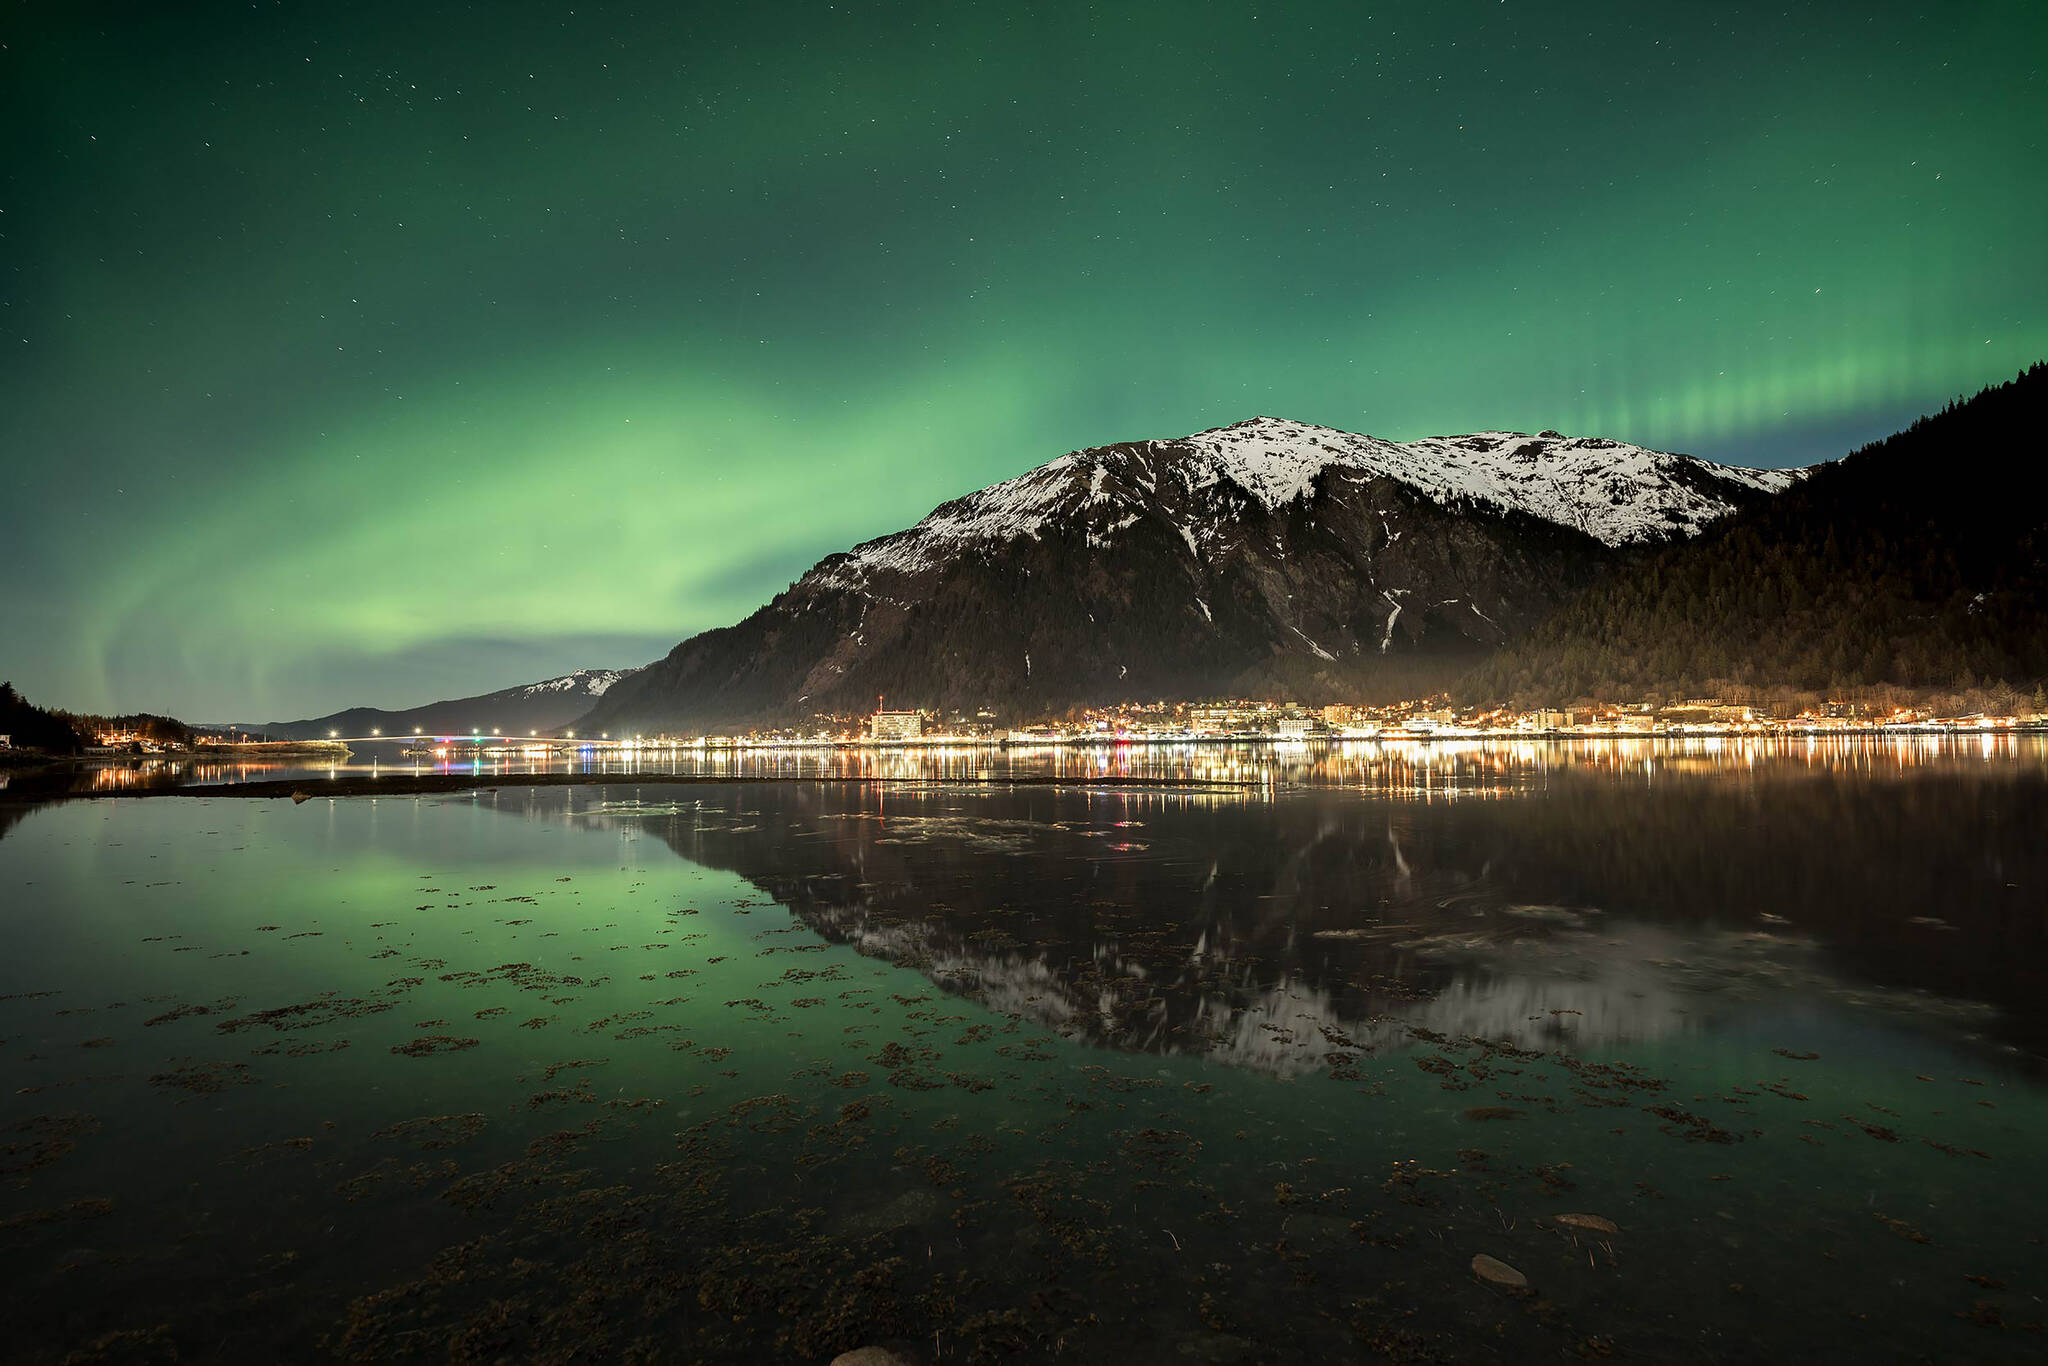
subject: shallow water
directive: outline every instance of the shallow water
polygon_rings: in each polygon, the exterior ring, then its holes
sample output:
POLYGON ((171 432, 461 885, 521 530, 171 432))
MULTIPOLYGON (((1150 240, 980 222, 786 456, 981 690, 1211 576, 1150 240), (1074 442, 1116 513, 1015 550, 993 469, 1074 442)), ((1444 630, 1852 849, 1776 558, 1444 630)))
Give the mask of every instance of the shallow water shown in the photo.
POLYGON ((1502 747, 1299 761, 1292 778, 1201 791, 966 787, 783 783, 542 789, 341 801, 89 800, 10 810, 0 829, 0 1257, 13 1357, 58 1360, 820 1360, 865 1341, 894 1341, 930 1360, 1515 1360, 1612 1354, 1661 1361, 2036 1360, 2048 1262, 2042 1243, 2048 764, 2037 742, 1636 751, 1502 747), (1482 1253, 1528 1277, 1523 1294, 1475 1278, 1482 1253), (1558 1214, 1596 1214, 1618 1232, 1557 1223, 1558 1214))

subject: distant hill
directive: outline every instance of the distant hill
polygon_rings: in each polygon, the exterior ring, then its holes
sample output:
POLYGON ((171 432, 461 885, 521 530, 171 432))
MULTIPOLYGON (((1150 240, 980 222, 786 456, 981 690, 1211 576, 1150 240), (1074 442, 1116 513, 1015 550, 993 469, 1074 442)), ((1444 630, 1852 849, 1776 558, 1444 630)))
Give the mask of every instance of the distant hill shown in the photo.
POLYGON ((379 732, 386 736, 405 736, 417 731, 429 734, 467 734, 474 730, 489 734, 494 728, 507 734, 546 733, 570 725, 631 671, 590 669, 474 697, 441 701, 403 710, 358 707, 316 718, 243 727, 280 740, 325 738, 331 733, 357 738, 379 732))
POLYGON ((1496 432, 1400 443, 1264 416, 1184 438, 1118 444, 1070 453, 1019 477, 944 504, 912 528, 828 557, 744 622, 693 637, 604 696, 578 728, 686 732, 873 709, 880 694, 893 705, 1040 714, 1082 703, 1255 692, 1327 699, 1411 696, 1441 687, 1640 549, 1685 536, 1796 481, 1794 472, 1737 469, 1606 440, 1496 432))
POLYGON ((2048 368, 2041 364, 1817 471, 1795 487, 1591 587, 1551 619, 1502 650, 1460 686, 1472 699, 1568 700, 1576 697, 1718 692, 1737 687, 1956 689, 2000 682, 2025 689, 2048 675, 2048 368))

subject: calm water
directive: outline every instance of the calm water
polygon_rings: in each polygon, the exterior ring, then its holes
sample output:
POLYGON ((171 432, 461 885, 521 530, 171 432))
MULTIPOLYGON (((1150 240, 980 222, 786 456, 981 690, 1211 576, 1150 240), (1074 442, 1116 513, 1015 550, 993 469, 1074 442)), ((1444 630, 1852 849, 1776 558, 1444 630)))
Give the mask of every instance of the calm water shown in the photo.
MULTIPOLYGON (((882 770, 930 783, 594 787, 292 803, 204 797, 0 807, 0 1261, 10 1357, 23 1360, 821 1360, 862 1342, 893 1341, 931 1361, 1635 1360, 2036 1361, 2048 1346, 2042 1123, 2048 1118, 2048 748, 2013 740, 1741 746, 1496 746, 888 757, 882 770), (1089 787, 1116 766, 1217 780, 1195 791, 1089 787), (1076 777, 1071 785, 1004 789, 959 783, 1009 766, 1076 777), (1477 1253, 1523 1272, 1523 1294, 1475 1278, 1477 1253), (1558 1214, 1597 1215, 1619 1231, 1557 1223, 1558 1214)), ((744 776, 815 776, 868 755, 754 760, 744 776)))

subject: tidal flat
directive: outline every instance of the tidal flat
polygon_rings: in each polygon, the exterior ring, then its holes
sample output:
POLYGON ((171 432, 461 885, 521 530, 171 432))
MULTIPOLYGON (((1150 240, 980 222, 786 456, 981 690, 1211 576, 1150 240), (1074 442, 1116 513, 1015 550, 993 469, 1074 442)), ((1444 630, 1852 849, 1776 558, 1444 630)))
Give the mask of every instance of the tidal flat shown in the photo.
POLYGON ((288 800, 82 800, 9 808, 0 825, 0 1249, 11 1359, 62 1361, 817 1361, 874 1342, 919 1361, 1657 1360, 2034 1361, 2043 1350, 2048 910, 2048 754, 2026 743, 1541 761, 1480 751, 1432 771, 1242 789, 1060 783, 628 782, 288 800))

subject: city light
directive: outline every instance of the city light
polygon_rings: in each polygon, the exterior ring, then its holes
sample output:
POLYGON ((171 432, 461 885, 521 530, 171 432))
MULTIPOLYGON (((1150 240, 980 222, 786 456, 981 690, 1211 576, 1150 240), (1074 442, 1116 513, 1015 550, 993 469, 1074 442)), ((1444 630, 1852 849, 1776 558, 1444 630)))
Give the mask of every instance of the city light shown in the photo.
MULTIPOLYGON (((976 749, 1138 749, 1161 746, 1259 744, 1286 748, 1362 742, 1396 745, 1507 739, 1562 741, 1580 738, 1624 737, 1648 739, 1873 733, 1931 734, 2037 728, 2048 724, 2048 714, 1946 716, 1899 707, 1839 703, 1771 706, 1755 697, 1644 701, 1524 709, 1458 707, 1441 695, 1371 706, 1340 704, 1321 706, 1283 699, 1125 703, 1086 709, 1073 719, 1003 722, 987 708, 973 714, 907 710, 877 713, 860 718, 818 716, 811 725, 719 734, 630 736, 580 741, 583 748, 603 743, 622 753, 785 751, 844 748, 964 753, 976 749)), ((577 732, 567 729, 561 739, 576 742, 577 732)))

